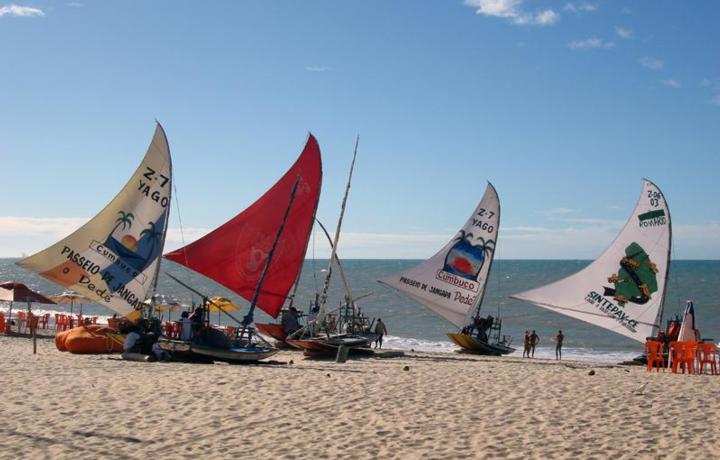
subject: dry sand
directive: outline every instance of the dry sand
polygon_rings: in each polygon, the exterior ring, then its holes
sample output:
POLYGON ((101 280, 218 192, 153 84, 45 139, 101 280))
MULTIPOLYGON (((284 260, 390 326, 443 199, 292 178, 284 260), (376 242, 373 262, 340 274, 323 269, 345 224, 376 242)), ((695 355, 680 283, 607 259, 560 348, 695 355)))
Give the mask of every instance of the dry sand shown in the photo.
POLYGON ((304 359, 299 352, 282 352, 274 359, 286 364, 232 366, 126 362, 115 356, 81 356, 55 351, 53 341, 39 340, 39 354, 34 358, 30 339, 0 337, 0 459, 45 458, 341 458, 457 459, 461 458, 720 458, 720 377, 646 373, 643 368, 534 360, 486 358, 451 354, 410 353, 404 358, 351 360, 344 364, 304 359))

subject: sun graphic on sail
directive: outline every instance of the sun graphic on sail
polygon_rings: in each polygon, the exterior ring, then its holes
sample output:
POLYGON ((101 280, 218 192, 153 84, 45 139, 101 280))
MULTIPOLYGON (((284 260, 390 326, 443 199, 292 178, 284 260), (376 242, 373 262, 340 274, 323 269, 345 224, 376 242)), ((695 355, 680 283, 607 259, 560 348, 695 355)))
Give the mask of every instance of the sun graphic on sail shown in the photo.
POLYGON ((132 235, 128 234, 122 237, 120 241, 122 245, 133 252, 137 250, 137 245, 138 243, 136 239, 132 235))
POLYGON ((466 279, 476 281, 487 257, 491 255, 493 251, 495 242, 490 239, 478 238, 477 244, 471 244, 474 237, 472 233, 465 233, 462 229, 456 240, 455 245, 451 248, 446 257, 443 270, 466 279))

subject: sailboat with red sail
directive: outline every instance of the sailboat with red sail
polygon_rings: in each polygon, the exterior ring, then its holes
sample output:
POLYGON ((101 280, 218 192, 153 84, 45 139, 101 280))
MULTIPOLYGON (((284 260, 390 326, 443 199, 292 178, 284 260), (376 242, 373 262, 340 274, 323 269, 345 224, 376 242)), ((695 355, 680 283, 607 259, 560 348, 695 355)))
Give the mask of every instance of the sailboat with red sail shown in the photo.
POLYGON ((165 342, 166 346, 171 349, 206 354, 224 360, 255 360, 275 354, 278 350, 268 345, 251 344, 251 337, 259 338, 252 327, 254 307, 259 308, 276 319, 290 291, 297 279, 303 263, 319 200, 322 177, 321 157, 318 143, 314 136, 309 135, 306 145, 296 162, 268 191, 249 207, 207 235, 179 249, 166 253, 164 257, 207 277, 251 302, 250 310, 243 319, 229 348, 217 343, 203 343, 202 338, 189 344, 165 342), (225 348, 222 353, 212 348, 225 348))
POLYGON ((345 305, 340 305, 338 317, 335 317, 325 310, 334 263, 342 270, 337 254, 337 249, 345 210, 350 189, 359 141, 359 136, 356 141, 349 173, 335 234, 331 246, 331 252, 322 293, 318 297, 314 311, 316 317, 303 328, 294 332, 285 339, 285 343, 295 348, 304 350, 306 355, 324 355, 337 353, 341 347, 356 352, 364 352, 369 350, 369 345, 377 338, 377 334, 371 332, 372 323, 368 319, 360 310, 353 299, 343 274, 343 283, 346 289, 345 305), (325 334, 317 334, 324 330, 325 334))

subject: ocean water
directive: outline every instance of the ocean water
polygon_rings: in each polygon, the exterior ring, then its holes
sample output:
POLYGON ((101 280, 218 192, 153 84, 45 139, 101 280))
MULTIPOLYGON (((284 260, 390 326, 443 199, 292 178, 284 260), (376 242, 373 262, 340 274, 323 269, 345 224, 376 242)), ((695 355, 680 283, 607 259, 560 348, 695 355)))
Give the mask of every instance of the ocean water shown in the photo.
MULTIPOLYGON (((521 347, 522 335, 526 329, 535 329, 541 338, 536 357, 554 357, 554 336, 561 328, 565 336, 564 357, 570 359, 610 362, 624 361, 642 352, 642 344, 583 322, 522 302, 510 299, 508 295, 554 281, 580 270, 591 262, 586 260, 495 260, 483 305, 484 313, 502 316, 504 333, 513 336, 515 345, 521 347)), ((358 303, 368 316, 383 319, 390 331, 385 347, 423 351, 453 352, 455 348, 445 333, 457 331, 454 326, 414 301, 376 281, 383 276, 412 267, 421 261, 405 260, 344 260, 342 264, 355 298, 365 295, 358 303)), ((665 320, 681 314, 688 298, 694 301, 697 322, 704 336, 720 340, 720 261, 672 261, 664 314, 665 320)), ((206 295, 221 295, 235 300, 245 308, 249 303, 208 279, 171 262, 164 260, 158 285, 158 292, 173 295, 187 303, 200 301, 199 297, 162 274, 167 271, 206 295)), ((328 260, 306 260, 295 305, 305 310, 322 287, 328 260)), ((20 281, 47 295, 58 294, 64 289, 17 266, 14 259, 0 259, 0 281, 20 281)), ((329 299, 330 307, 338 305, 344 294, 339 279, 334 272, 329 299)), ((110 316, 112 312, 98 305, 84 305, 84 314, 110 316)), ((272 321, 264 312, 258 311, 255 319, 259 322, 272 321)), ((51 310, 68 311, 69 305, 52 306, 51 310)), ((234 312, 240 319, 245 312, 234 312)), ((221 317, 219 323, 226 324, 225 318, 221 317)))

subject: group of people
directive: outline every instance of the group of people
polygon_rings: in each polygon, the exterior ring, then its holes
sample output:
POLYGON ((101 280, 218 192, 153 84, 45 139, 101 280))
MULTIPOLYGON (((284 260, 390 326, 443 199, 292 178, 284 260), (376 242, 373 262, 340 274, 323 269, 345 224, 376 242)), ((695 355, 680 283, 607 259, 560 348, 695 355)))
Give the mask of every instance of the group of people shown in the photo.
MULTIPOLYGON (((524 341, 523 358, 534 358, 535 348, 540 343, 540 338, 534 329, 531 334, 527 329, 524 334, 524 341)), ((564 339, 564 335, 560 329, 555 338, 555 352, 556 360, 562 360, 562 348, 564 339)))

